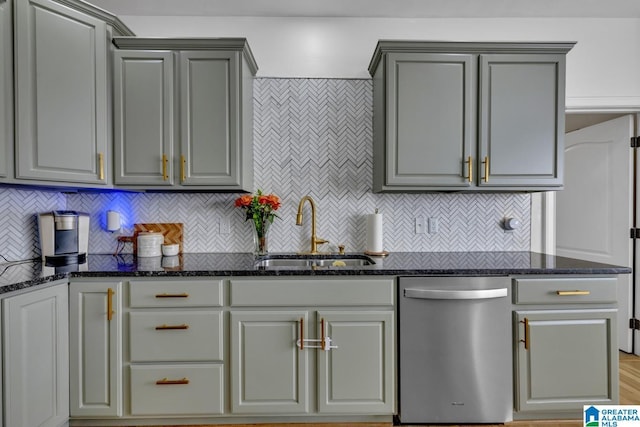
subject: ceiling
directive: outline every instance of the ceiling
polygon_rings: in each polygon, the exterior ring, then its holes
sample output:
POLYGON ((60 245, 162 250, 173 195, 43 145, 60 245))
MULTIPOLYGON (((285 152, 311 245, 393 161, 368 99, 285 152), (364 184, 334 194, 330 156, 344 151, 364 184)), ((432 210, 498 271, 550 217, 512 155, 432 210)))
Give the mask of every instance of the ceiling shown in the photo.
POLYGON ((367 17, 390 18, 473 18, 508 17, 627 18, 640 18, 640 0, 635 0, 88 0, 89 2, 118 16, 135 15, 162 16, 245 16, 272 17, 367 17))

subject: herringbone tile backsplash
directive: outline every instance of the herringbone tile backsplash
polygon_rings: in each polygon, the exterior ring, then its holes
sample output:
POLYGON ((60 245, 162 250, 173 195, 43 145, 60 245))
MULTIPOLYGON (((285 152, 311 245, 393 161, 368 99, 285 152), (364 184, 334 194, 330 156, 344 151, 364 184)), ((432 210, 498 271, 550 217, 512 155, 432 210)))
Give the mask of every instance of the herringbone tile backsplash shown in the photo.
MULTIPOLYGON (((58 192, 27 190, 0 187, 0 254, 10 261, 14 261, 38 257, 40 253, 36 213, 64 209, 66 205, 66 196, 58 192)), ((0 262, 4 261, 0 257, 0 262)))
MULTIPOLYGON (((283 252, 306 250, 309 246, 310 211, 307 205, 302 228, 294 225, 299 199, 309 193, 317 203, 317 235, 330 241, 330 249, 344 243, 348 251, 363 251, 365 246, 365 215, 378 208, 384 215, 384 248, 390 251, 527 251, 530 245, 530 195, 521 193, 477 194, 440 193, 418 194, 371 194, 372 168, 372 81, 366 80, 258 78, 254 82, 254 151, 255 187, 278 195, 284 200, 278 218, 270 230, 270 251, 283 252), (439 233, 415 235, 414 220, 417 216, 438 218, 439 233), (500 226, 500 221, 507 216, 518 218, 522 224, 520 229, 506 233, 500 226)), ((35 212, 64 208, 91 213, 90 253, 111 253, 115 248, 116 235, 105 231, 105 212, 110 209, 121 212, 124 226, 120 234, 131 234, 135 223, 162 222, 180 222, 184 224, 184 252, 249 252, 252 247, 252 236, 242 212, 233 206, 237 194, 109 193, 89 193, 65 194, 0 188, 0 254, 8 254, 17 259, 35 256, 39 253, 35 217, 35 212), (224 233, 225 223, 230 224, 230 233, 224 233)))

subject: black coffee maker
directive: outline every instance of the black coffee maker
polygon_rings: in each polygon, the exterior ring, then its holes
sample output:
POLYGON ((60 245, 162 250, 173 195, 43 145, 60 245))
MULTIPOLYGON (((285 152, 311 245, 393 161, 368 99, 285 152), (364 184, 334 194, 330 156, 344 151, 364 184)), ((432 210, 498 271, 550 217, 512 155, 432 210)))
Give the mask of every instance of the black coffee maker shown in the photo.
POLYGON ((46 265, 51 266, 60 266, 85 263, 88 249, 89 219, 89 214, 67 210, 57 210, 50 212, 42 213, 38 214, 38 220, 40 243, 42 258, 46 265))

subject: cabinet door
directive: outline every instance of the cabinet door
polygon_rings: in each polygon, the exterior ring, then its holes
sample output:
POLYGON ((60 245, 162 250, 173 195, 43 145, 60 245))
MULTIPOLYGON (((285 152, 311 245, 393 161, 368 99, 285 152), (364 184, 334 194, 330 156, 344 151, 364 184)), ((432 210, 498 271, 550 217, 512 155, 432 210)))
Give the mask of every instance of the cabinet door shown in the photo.
POLYGON ((394 414, 394 332, 393 311, 382 311, 350 312, 326 311, 318 312, 319 324, 318 336, 322 338, 322 332, 331 339, 331 344, 338 347, 323 351, 318 349, 318 409, 322 413, 394 414))
POLYGON ((108 131, 107 68, 107 33, 105 23, 61 4, 50 0, 24 0, 15 3, 16 94, 15 98, 16 130, 17 178, 95 184, 107 184, 108 161, 107 140, 108 131))
POLYGON ((232 398, 231 407, 233 413, 286 414, 308 413, 309 409, 309 352, 299 349, 296 345, 296 341, 307 336, 308 313, 304 311, 253 311, 249 312, 233 311, 231 315, 231 388, 232 398))
POLYGON ((0 0, 0 179, 10 177, 13 170, 13 146, 14 142, 13 129, 13 47, 12 41, 13 39, 12 8, 13 0, 4 1, 0 0))
POLYGON ((240 121, 239 63, 238 54, 234 52, 182 51, 180 55, 180 78, 181 136, 180 183, 186 185, 224 186, 231 189, 240 187, 241 160, 240 121))
POLYGON ((70 411, 72 416, 120 416, 122 412, 122 362, 121 347, 122 337, 121 328, 122 282, 71 282, 70 287, 70 392, 71 398, 70 411))
POLYGON ((524 186, 528 187, 545 186, 562 186, 564 122, 564 105, 565 55, 515 55, 497 54, 493 55, 480 55, 480 108, 478 174, 479 186, 524 186))
POLYGON ((5 426, 45 426, 57 427, 68 420, 69 412, 68 296, 68 287, 65 283, 59 285, 31 292, 3 300, 4 376, 4 404, 5 426))
POLYGON ((173 172, 174 112, 174 87, 173 54, 168 51, 133 51, 119 50, 114 53, 114 140, 115 184, 173 185, 173 172))
POLYGON ((596 404, 601 405, 617 404, 619 395, 618 384, 618 349, 616 339, 616 310, 550 310, 546 311, 519 311, 515 313, 517 335, 516 386, 516 411, 582 410, 582 405, 596 404))
POLYGON ((470 187, 473 174, 470 170, 471 142, 475 140, 474 124, 475 102, 474 79, 476 75, 474 71, 475 57, 471 55, 459 54, 389 53, 386 65, 386 155, 385 174, 387 186, 420 187, 442 186, 461 187, 470 187))

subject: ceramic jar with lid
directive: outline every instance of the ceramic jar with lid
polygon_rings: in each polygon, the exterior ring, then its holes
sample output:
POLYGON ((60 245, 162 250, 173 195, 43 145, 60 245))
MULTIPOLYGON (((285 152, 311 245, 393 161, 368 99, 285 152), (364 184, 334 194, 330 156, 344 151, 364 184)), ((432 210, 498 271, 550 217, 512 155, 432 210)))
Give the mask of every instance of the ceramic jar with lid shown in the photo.
POLYGON ((154 232, 140 232, 137 237, 137 257, 155 257, 162 256, 161 247, 164 242, 164 236, 162 233, 154 232))

